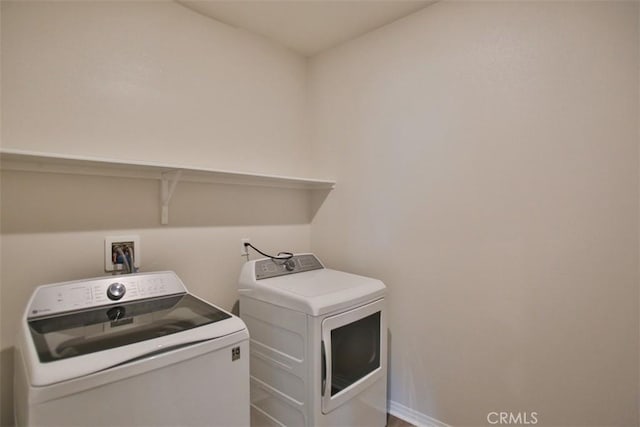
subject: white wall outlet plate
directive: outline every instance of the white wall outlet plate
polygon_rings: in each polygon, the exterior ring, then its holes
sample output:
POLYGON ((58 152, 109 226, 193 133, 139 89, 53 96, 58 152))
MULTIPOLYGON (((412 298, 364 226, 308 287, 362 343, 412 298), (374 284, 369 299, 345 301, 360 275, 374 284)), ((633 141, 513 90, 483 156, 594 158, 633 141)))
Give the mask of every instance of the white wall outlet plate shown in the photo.
POLYGON ((140 268, 141 260, 141 250, 140 237, 137 235, 122 235, 118 236, 105 236, 104 251, 105 271, 124 271, 124 267, 123 264, 114 264, 112 256, 112 249, 114 244, 126 242, 133 242, 134 252, 134 265, 135 269, 140 268))
POLYGON ((250 243, 252 239, 248 238, 241 238, 241 256, 245 256, 248 255, 248 247, 245 246, 245 243, 250 243))

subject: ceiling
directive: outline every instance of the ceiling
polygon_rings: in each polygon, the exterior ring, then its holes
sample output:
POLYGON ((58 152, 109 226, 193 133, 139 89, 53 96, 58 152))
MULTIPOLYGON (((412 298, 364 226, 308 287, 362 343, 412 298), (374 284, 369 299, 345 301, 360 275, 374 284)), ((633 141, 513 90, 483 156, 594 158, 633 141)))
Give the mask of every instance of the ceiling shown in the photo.
POLYGON ((177 0, 183 5, 204 15, 233 26, 242 28, 269 38, 305 56, 311 56, 321 51, 337 45, 410 14, 434 2, 433 0, 177 0))

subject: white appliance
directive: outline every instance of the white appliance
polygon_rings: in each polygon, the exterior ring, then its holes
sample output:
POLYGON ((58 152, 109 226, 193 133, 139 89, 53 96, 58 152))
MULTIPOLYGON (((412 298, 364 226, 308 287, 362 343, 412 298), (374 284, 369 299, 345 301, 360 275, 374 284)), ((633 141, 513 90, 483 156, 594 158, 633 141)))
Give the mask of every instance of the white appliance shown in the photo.
POLYGON ((249 346, 247 329, 240 319, 190 294, 174 272, 156 272, 98 278, 40 286, 34 291, 23 317, 18 336, 14 386, 17 425, 140 426, 178 425, 183 426, 246 426, 249 422, 249 346))
POLYGON ((245 263, 241 271, 239 283, 240 315, 250 331, 251 417, 251 425, 288 426, 386 426, 387 348, 387 328, 384 284, 378 280, 328 269, 312 254, 298 254, 286 261, 266 258, 245 263))

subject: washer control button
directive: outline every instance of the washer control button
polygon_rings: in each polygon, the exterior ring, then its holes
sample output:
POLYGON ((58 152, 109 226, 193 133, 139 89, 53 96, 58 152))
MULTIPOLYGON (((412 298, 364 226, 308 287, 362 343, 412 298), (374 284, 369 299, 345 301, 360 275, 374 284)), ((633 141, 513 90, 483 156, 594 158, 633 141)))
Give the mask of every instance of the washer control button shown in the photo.
POLYGON ((126 292, 126 288, 124 284, 117 282, 110 284, 107 290, 107 295, 109 299, 114 300, 119 300, 123 297, 126 292))

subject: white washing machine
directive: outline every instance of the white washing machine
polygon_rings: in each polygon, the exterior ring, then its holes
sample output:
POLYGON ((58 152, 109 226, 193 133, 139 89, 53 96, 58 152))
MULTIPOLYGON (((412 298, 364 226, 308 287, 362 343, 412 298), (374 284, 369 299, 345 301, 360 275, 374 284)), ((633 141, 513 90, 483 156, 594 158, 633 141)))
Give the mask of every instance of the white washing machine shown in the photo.
POLYGON ((240 315, 250 331, 251 413, 251 424, 255 426, 385 426, 387 397, 387 328, 384 284, 378 280, 328 269, 312 254, 298 254, 286 261, 268 258, 246 262, 242 268, 239 283, 240 315))
POLYGON ((22 320, 16 348, 14 387, 17 425, 138 426, 178 425, 183 426, 246 426, 249 422, 249 354, 248 331, 240 319, 190 294, 174 272, 155 272, 99 278, 41 286, 34 291, 22 320))

